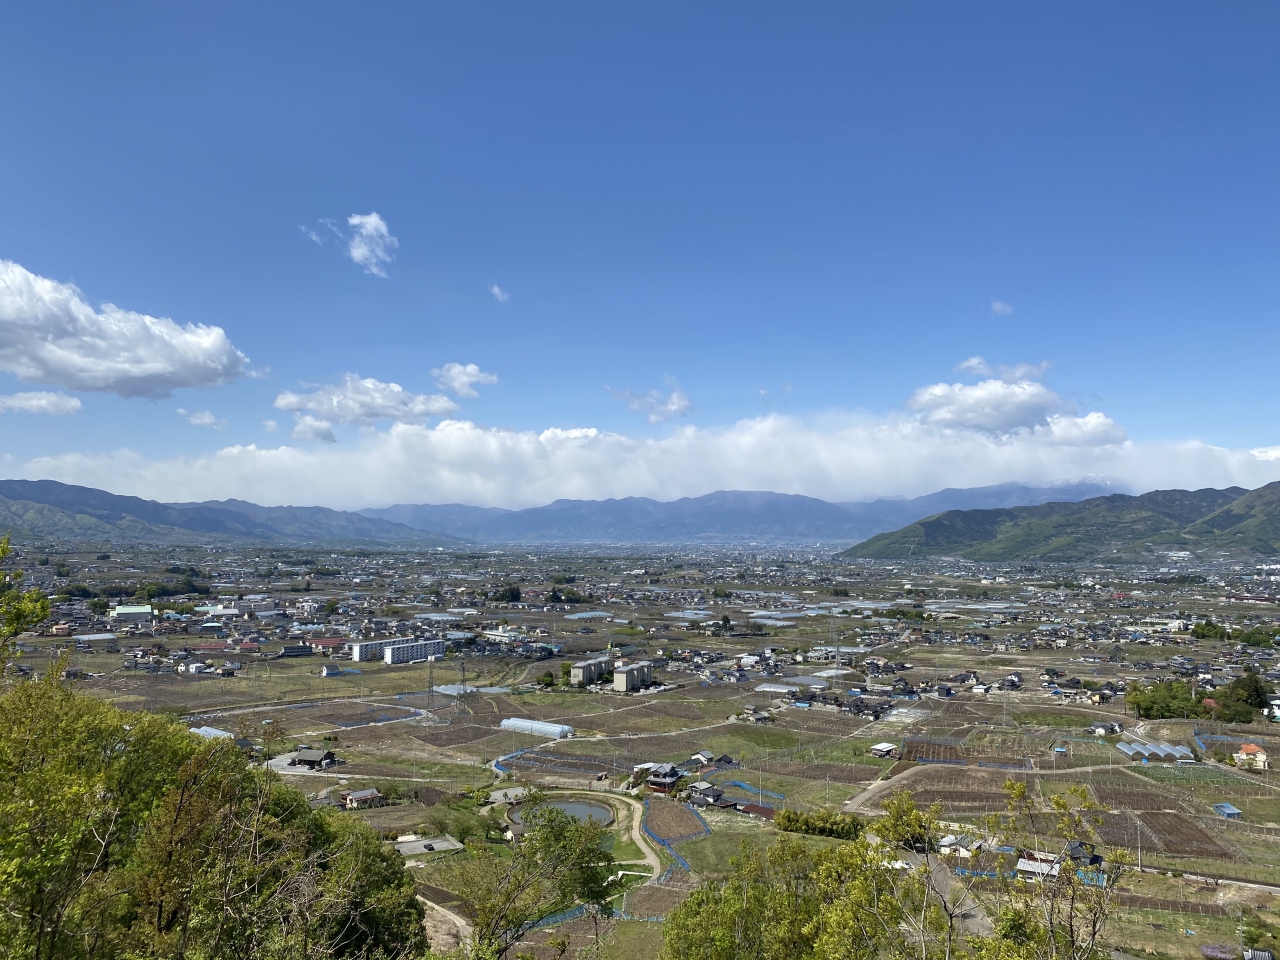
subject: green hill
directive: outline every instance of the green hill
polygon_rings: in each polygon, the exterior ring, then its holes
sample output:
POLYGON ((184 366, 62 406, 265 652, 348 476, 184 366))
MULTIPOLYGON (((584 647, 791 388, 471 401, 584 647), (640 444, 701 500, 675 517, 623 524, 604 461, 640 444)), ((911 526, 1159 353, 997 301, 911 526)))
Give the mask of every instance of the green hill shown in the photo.
POLYGON ((1222 548, 1270 555, 1280 553, 1280 481, 1251 492, 1241 488, 1155 491, 1140 496, 1112 495, 1071 503, 1054 503, 1007 509, 948 511, 870 539, 838 555, 844 558, 900 559, 929 556, 952 556, 991 561, 1034 559, 1077 561, 1139 556, 1161 548, 1193 549, 1222 548))
POLYGON ((0 480, 0 537, 10 535, 16 540, 71 540, 93 542, 201 543, 246 541, 339 544, 369 542, 427 548, 437 547, 454 548, 465 542, 453 536, 412 528, 400 523, 319 507, 264 507, 243 501, 180 504, 166 504, 53 481, 0 480))

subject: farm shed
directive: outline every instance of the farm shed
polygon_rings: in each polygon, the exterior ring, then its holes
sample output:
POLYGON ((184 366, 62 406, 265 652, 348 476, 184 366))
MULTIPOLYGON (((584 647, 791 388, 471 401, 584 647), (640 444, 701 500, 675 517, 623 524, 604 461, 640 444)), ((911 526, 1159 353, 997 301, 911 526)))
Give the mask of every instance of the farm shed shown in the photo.
POLYGON ((568 725, 558 724, 524 718, 513 717, 504 719, 500 723, 501 729, 554 739, 560 739, 573 736, 574 728, 568 725))
POLYGON ((1238 820, 1243 818, 1243 812, 1230 803, 1223 802, 1213 804, 1213 811, 1223 818, 1238 820))

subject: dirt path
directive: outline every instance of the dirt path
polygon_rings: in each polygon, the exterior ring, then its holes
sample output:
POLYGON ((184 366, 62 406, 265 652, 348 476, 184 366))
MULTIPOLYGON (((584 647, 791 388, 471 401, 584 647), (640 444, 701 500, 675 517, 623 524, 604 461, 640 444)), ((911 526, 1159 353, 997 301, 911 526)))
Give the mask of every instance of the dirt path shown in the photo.
MULTIPOLYGON (((469 921, 459 914, 429 900, 419 895, 417 897, 418 901, 428 908, 428 911, 455 928, 458 941, 460 946, 469 942, 473 934, 473 928, 469 921)), ((432 949, 438 951, 436 942, 431 942, 432 949)), ((447 944, 441 944, 447 950, 451 947, 447 944)))
MULTIPOLYGON (((661 860, 643 832, 642 825, 644 806, 642 802, 632 797, 610 793, 606 795, 609 800, 616 800, 628 806, 632 812, 630 827, 631 838, 644 855, 644 861, 652 870, 652 879, 656 879, 663 871, 661 860)), ((575 792, 589 794, 592 800, 599 801, 604 799, 599 792, 566 790, 555 792, 566 794, 575 792)), ((641 861, 630 860, 626 863, 636 863, 641 861)))

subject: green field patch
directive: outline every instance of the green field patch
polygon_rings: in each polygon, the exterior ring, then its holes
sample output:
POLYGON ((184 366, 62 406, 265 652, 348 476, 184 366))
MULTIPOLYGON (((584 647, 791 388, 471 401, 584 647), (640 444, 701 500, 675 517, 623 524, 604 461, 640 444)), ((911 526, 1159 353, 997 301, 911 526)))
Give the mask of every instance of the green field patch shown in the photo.
POLYGON ((619 922, 612 930, 602 946, 600 954, 602 960, 651 960, 656 957, 661 949, 663 940, 663 924, 659 922, 651 922, 632 920, 619 922))

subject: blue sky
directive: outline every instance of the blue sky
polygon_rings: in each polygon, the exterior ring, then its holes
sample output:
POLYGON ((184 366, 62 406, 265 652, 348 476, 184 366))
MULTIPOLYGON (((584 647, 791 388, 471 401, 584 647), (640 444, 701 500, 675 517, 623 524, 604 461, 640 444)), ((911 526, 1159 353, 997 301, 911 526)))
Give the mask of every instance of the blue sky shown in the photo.
POLYGON ((0 299, 0 396, 0 449, 0 473, 61 478, 164 499, 233 496, 350 506, 458 499, 514 506, 564 496, 684 496, 722 487, 772 488, 842 499, 1007 480, 1107 476, 1134 487, 1280 479, 1280 427, 1268 397, 1277 340, 1280 167, 1280 13, 1267 5, 785 4, 489 4, 360 8, 327 4, 89 7, 50 4, 9 11, 0 46, 6 136, 0 146, 0 260, 11 262, 9 300, 0 299), (142 321, 98 329, 103 303, 178 325, 158 335, 142 321), (384 259, 352 260, 351 243, 383 228, 384 259), (497 382, 449 379, 446 364, 474 365, 497 382), (220 328, 220 338, 183 338, 186 324, 220 328), (91 312, 67 328, 60 309, 91 312))

